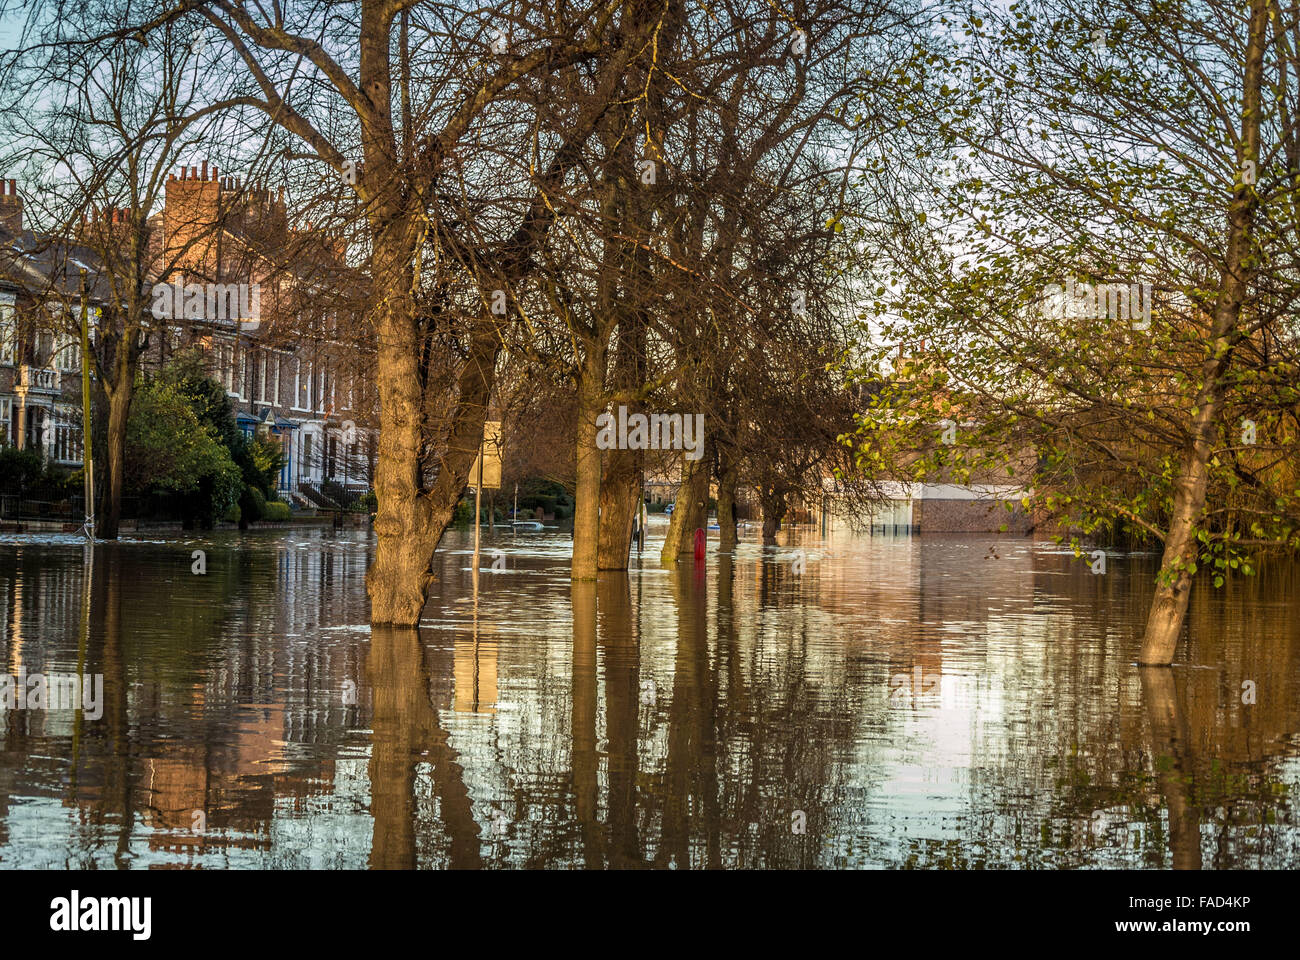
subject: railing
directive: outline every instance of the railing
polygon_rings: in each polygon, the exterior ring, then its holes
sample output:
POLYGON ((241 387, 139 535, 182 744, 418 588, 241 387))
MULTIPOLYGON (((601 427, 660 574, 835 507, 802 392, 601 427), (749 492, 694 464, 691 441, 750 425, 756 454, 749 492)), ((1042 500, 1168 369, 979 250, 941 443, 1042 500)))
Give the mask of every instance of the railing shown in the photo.
POLYGON ((340 505, 324 493, 316 482, 309 481, 300 481, 298 485, 298 491, 309 501, 319 508, 329 510, 338 510, 340 505))
POLYGON ((51 520, 67 522, 79 522, 84 518, 83 497, 75 496, 62 500, 32 499, 19 494, 0 494, 0 519, 7 521, 36 520, 51 520))
POLYGON ((23 364, 19 369, 19 385, 32 390, 55 393, 60 392, 60 376, 58 371, 52 369, 23 364))

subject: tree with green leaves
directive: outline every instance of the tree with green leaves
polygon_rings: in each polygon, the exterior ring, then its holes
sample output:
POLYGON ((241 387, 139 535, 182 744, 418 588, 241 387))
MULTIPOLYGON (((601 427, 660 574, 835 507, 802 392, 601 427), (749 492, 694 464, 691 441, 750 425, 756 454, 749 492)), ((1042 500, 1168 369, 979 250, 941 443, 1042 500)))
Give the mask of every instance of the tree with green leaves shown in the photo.
POLYGON ((138 385, 126 431, 126 488, 139 496, 158 492, 180 496, 185 506, 185 522, 208 528, 238 501, 244 486, 240 469, 213 429, 193 406, 192 400, 177 383, 164 379, 138 385))
POLYGON ((920 70, 900 76, 898 102, 929 140, 921 159, 890 157, 911 172, 894 199, 894 256, 878 275, 874 331, 880 350, 863 365, 865 377, 878 378, 885 351, 899 344, 918 355, 915 371, 886 378, 863 422, 857 450, 861 464, 913 478, 938 475, 966 479, 1006 472, 1024 481, 1027 503, 1077 545, 1119 534, 1160 544, 1162 559, 1139 660, 1167 665, 1174 657, 1194 582, 1253 570, 1261 553, 1300 547, 1300 496, 1294 466, 1297 450, 1297 341, 1292 312, 1297 295, 1300 88, 1296 84, 1297 12, 1266 0, 1240 5, 1208 0, 1144 3, 1127 0, 1036 0, 955 23, 922 54, 920 70))

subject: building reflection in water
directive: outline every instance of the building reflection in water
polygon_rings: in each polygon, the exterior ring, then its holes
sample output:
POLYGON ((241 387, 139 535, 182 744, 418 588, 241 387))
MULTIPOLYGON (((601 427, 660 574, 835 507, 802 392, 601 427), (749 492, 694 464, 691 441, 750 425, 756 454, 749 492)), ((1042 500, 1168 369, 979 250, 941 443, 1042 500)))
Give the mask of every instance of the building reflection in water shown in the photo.
POLYGON ((1293 866, 1300 850, 1294 797, 1300 785, 1300 654, 1295 567, 1277 567, 1194 597, 1186 661, 1159 671, 1133 665, 1151 561, 1132 557, 1098 578, 1062 552, 1021 540, 889 538, 788 543, 773 551, 742 543, 733 557, 710 555, 708 566, 647 567, 572 584, 560 537, 500 538, 509 566, 474 580, 463 540, 450 534, 420 629, 369 628, 363 584, 369 546, 360 536, 295 532, 282 536, 217 536, 192 542, 99 544, 88 557, 70 538, 0 541, 0 648, 5 671, 102 673, 104 714, 94 721, 64 711, 0 711, 0 863, 16 866, 179 867, 535 867, 654 868, 919 866, 1156 866, 1182 869, 1293 866), (207 576, 190 574, 191 550, 207 550, 207 576))

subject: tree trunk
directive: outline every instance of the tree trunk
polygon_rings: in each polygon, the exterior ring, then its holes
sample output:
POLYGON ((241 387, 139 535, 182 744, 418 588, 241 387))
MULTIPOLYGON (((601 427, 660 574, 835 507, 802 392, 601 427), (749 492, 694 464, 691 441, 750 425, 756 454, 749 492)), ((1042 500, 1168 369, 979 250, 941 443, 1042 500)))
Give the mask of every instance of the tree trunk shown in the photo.
POLYGON ((762 529, 762 545, 767 546, 776 546, 776 534, 780 523, 785 513, 785 492, 769 488, 760 495, 763 522, 762 529))
POLYGON ((624 570, 628 568, 633 526, 640 503, 641 451, 613 450, 606 454, 606 465, 600 488, 600 516, 598 560, 599 570, 624 570))
POLYGON ((597 430, 596 420, 604 405, 605 346, 602 342, 589 343, 579 386, 578 419, 576 441, 576 473, 573 548, 570 577, 576 580, 593 580, 597 578, 601 488, 601 452, 596 445, 597 430))
POLYGON ((661 561, 671 563, 682 557, 689 557, 693 555, 694 546, 693 541, 695 530, 706 523, 709 474, 709 460, 706 449, 704 456, 697 460, 683 460, 682 477, 668 531, 661 553, 661 561))
MULTIPOLYGON (((1238 333, 1241 308, 1254 270, 1245 264, 1249 257, 1256 199, 1253 188, 1239 180, 1228 214, 1228 244, 1212 321, 1210 356, 1203 362, 1188 446, 1176 485, 1171 518, 1155 592, 1138 661, 1145 665, 1167 665, 1173 662, 1188 607, 1193 577, 1189 567, 1198 557, 1197 524, 1204 508, 1217 418, 1223 405, 1223 382, 1238 333)), ((1247 46, 1241 134, 1243 159, 1259 159, 1259 124, 1263 56, 1268 8, 1265 0, 1252 0, 1249 41, 1247 46)))
POLYGON ((97 538, 113 540, 118 538, 121 518, 127 427, 134 384, 128 381, 119 385, 117 389, 106 394, 108 410, 105 445, 104 481, 105 493, 103 498, 104 510, 97 523, 97 538))
POLYGON ((735 511, 737 479, 737 471, 729 462, 724 468, 722 476, 719 481, 718 496, 719 550, 724 553, 730 553, 734 551, 738 541, 735 511))
MULTIPOLYGON (((437 540, 431 529, 431 509, 421 490, 422 397, 418 347, 409 286, 400 263, 401 252, 384 250, 377 240, 377 262, 389 258, 388 282, 376 291, 381 303, 376 325, 378 335, 377 370, 381 428, 374 482, 378 505, 374 526, 377 538, 375 561, 366 576, 373 624, 417 625, 431 578, 430 562, 437 540)), ((376 270, 377 279, 385 276, 382 266, 376 270)))

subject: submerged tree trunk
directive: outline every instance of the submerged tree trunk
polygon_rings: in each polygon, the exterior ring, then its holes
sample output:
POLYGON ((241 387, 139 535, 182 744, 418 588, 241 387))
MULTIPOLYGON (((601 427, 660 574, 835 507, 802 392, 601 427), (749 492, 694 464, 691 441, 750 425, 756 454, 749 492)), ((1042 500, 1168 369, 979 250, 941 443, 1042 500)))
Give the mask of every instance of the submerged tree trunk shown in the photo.
POLYGON ((598 431, 596 421, 604 406, 605 347, 603 341, 589 344, 578 390, 579 401, 576 440, 576 473, 573 548, 570 577, 576 580, 593 580, 597 578, 601 490, 601 452, 596 443, 598 431))
POLYGON ((624 570, 628 569, 633 527, 640 503, 641 451, 614 450, 608 452, 600 489, 600 515, 598 565, 600 570, 624 570))
POLYGON ((106 427, 104 476, 103 513, 97 520, 97 537, 104 539, 117 539, 119 535, 124 479, 126 439, 129 411, 133 393, 133 382, 124 382, 110 393, 106 392, 108 412, 106 427))
POLYGON ((737 544, 736 515, 735 507, 736 503, 737 473, 736 467, 729 462, 724 467, 718 486, 718 503, 717 512, 719 528, 719 548, 721 552, 728 553, 733 552, 737 544))
POLYGON ((692 557, 694 548, 693 540, 695 531, 706 523, 709 474, 709 462, 706 454, 697 460, 683 460, 682 477, 668 531, 661 553, 661 562, 675 562, 679 557, 692 557))
MULTIPOLYGON (((1253 187, 1239 180, 1228 214, 1228 244, 1213 315, 1208 357, 1202 365, 1200 386, 1196 399, 1188 446, 1175 487, 1174 502, 1159 575, 1138 660, 1143 665, 1167 665, 1173 662, 1188 607, 1193 577, 1191 567, 1198 555, 1197 526, 1204 508, 1217 419, 1223 405, 1224 380, 1239 331, 1240 314, 1253 271, 1249 263, 1254 211, 1257 201, 1253 187)), ((1257 161, 1259 157, 1259 134, 1263 52, 1268 12, 1266 0, 1252 0, 1249 41, 1247 46, 1241 134, 1243 160, 1257 161)))
POLYGON ((785 491, 769 487, 760 494, 762 513, 762 545, 767 546, 774 546, 776 542, 776 533, 785 514, 785 491))
MULTIPOLYGON (((395 595, 410 598, 402 613, 417 622, 432 575, 429 569, 433 554, 453 517, 478 454, 491 391, 495 380, 495 367, 500 348, 500 337, 491 320, 482 319, 471 340, 469 354, 458 380, 455 405, 445 452, 437 466, 437 475, 431 490, 417 493, 411 515, 422 524, 420 538, 411 537, 412 543, 404 543, 400 532, 394 536, 399 560, 407 563, 405 569, 417 579, 395 595), (418 585, 418 599, 413 593, 418 585)), ((374 616, 374 590, 370 581, 379 567, 378 550, 376 561, 367 577, 372 599, 372 620, 374 616)), ((417 479, 424 473, 424 464, 417 461, 414 469, 417 479)), ((382 510, 382 494, 378 487, 378 463, 376 469, 376 490, 382 510)))
MULTIPOLYGON (((373 623, 409 626, 418 623, 431 577, 430 562, 437 539, 432 530, 431 505, 422 494, 422 467, 423 403, 416 327, 412 313, 411 290, 400 261, 401 253, 391 252, 388 283, 376 284, 379 301, 377 371, 381 426, 374 480, 378 504, 374 526, 377 539, 375 559, 366 577, 373 623)), ((376 244, 376 261, 383 260, 382 244, 376 244)), ((380 266, 377 279, 385 274, 380 266)))

